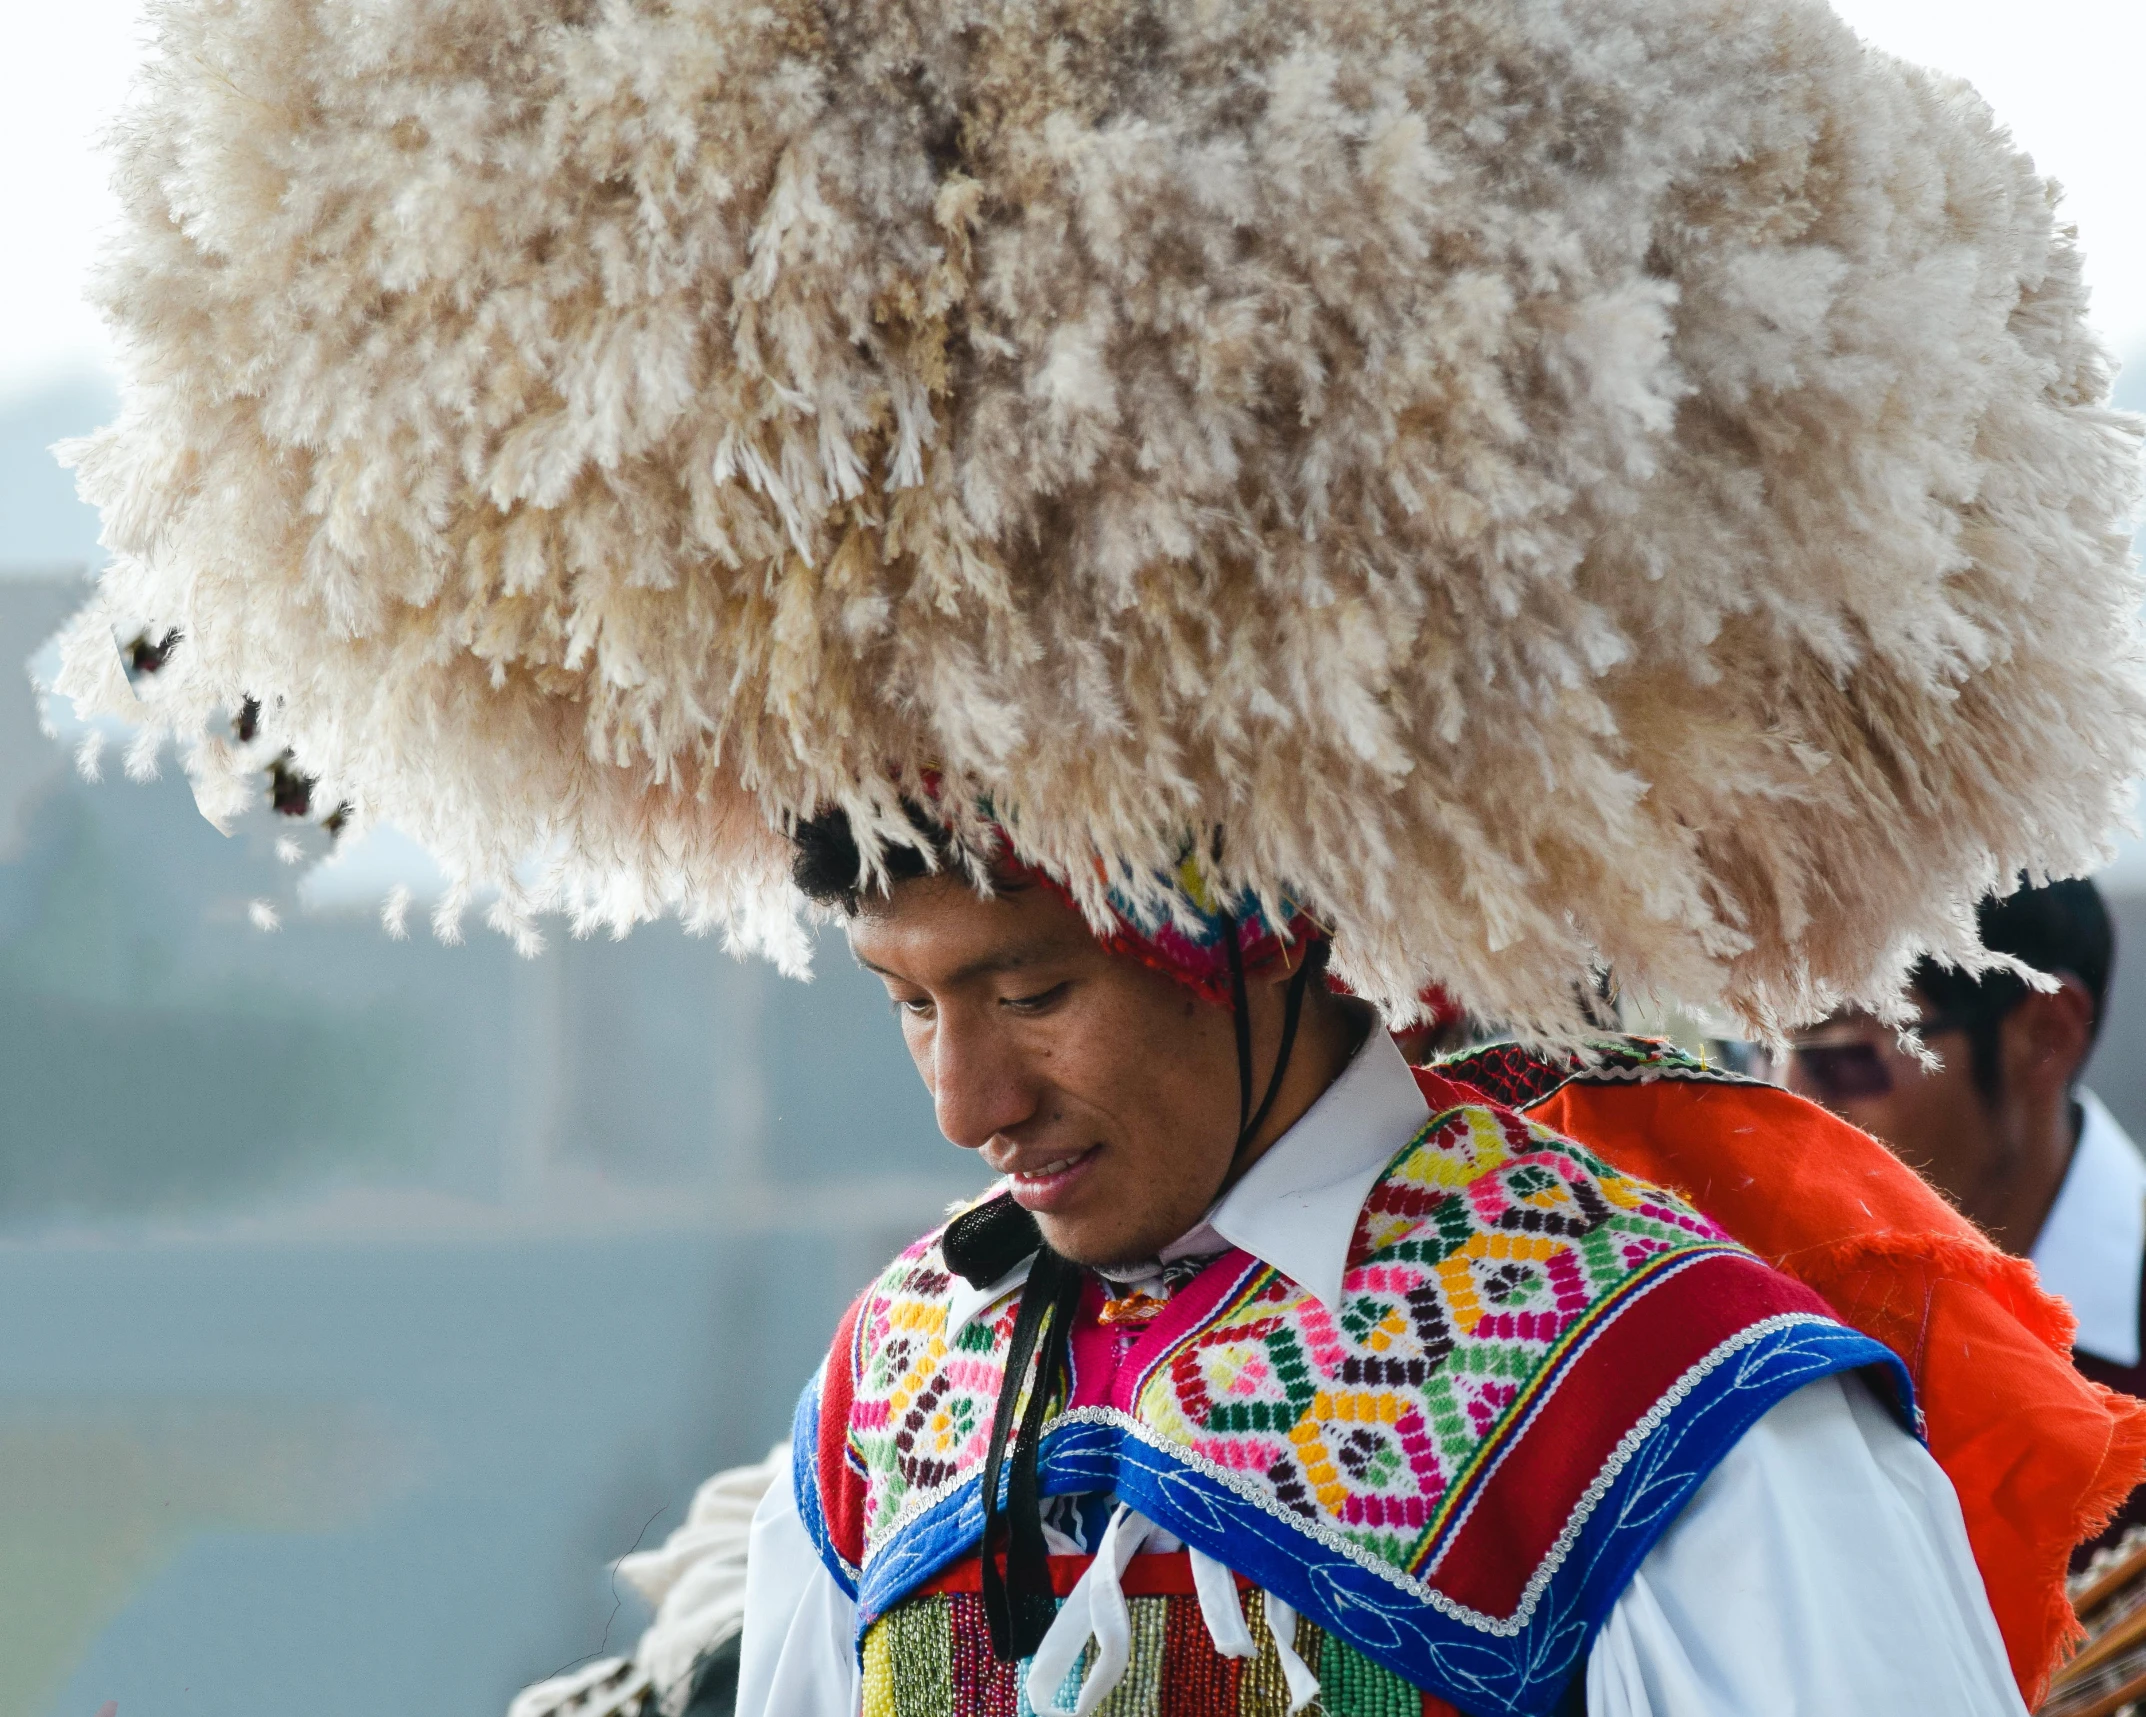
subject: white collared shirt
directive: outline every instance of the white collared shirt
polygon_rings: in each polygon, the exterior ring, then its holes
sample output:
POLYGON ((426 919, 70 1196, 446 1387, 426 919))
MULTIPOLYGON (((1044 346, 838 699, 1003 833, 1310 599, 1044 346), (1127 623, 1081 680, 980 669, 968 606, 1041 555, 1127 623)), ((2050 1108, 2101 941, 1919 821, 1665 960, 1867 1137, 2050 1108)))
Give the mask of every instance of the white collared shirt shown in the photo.
POLYGON ((2146 1265, 2146 1159, 2098 1097, 2082 1088, 2077 1096, 2084 1120, 2064 1179, 2030 1255, 2043 1288, 2068 1302, 2078 1321, 2076 1349, 2118 1366, 2137 1366, 2141 1356, 2140 1310, 2142 1265, 2146 1265))
MULTIPOLYGON (((1853 1375, 1822 1378, 1775 1405, 1727 1455, 1644 1559, 1598 1635, 1585 1673, 1588 1717, 1881 1717, 2025 1717, 1949 1479, 1853 1375)), ((1334 1305, 1364 1198, 1430 1113, 1408 1066, 1384 1032, 1374 1031, 1340 1076, 1164 1259, 1238 1246, 1334 1305)), ((786 1479, 768 1490, 753 1524, 737 1717, 854 1717, 862 1709, 853 1605, 816 1560, 786 1479)), ((948 1335, 1026 1280, 1025 1262, 999 1281, 952 1296, 948 1335)))

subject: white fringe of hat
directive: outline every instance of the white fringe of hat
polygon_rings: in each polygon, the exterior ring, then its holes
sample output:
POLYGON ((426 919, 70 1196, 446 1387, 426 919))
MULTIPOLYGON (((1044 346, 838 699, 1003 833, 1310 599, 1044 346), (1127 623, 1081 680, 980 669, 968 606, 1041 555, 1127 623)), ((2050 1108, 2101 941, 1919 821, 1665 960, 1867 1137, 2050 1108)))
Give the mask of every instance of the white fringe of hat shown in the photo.
POLYGON ((114 561, 67 641, 62 691, 181 738, 206 811, 226 815, 285 745, 330 802, 408 829, 511 929, 550 905, 616 928, 669 909, 794 964, 804 950, 782 828, 831 803, 884 830, 929 770, 950 805, 990 800, 1020 847, 1099 903, 1221 831, 1218 880, 1271 901, 1287 891, 1333 928, 1337 971, 1399 1020, 1433 979, 1481 1014, 1547 1033, 1574 1024, 1576 987, 1605 965, 1627 989, 1774 1027, 1850 997, 1886 1007, 1919 950, 1973 958, 1972 900, 2018 872, 2076 874, 2102 858, 2146 739, 2127 529, 2137 486, 2137 427, 2110 410, 2075 251, 2045 183, 1968 88, 1878 55, 1807 0, 163 0, 153 56, 120 142, 126 221, 99 288, 129 355, 122 417, 73 452, 114 561), (181 640, 138 698, 112 646, 141 627, 181 640), (259 737, 233 741, 230 712, 259 699, 259 737))

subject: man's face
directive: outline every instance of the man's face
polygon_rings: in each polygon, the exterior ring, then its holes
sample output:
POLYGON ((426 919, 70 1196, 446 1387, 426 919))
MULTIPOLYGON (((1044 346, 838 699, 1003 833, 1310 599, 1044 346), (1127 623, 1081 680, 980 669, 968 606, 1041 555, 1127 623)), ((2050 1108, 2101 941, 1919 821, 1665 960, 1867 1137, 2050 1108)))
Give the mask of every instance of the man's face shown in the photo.
POLYGON ((1155 971, 1101 947, 1078 914, 1045 888, 1025 887, 982 899, 962 880, 940 877, 901 883, 850 924, 850 944, 859 961, 883 979, 947 1139, 980 1153, 995 1173, 1012 1176, 1015 1199, 1036 1215, 1047 1242, 1071 1260, 1103 1266, 1147 1258, 1198 1223, 1227 1173, 1240 1119, 1232 1016, 1155 971))
POLYGON ((1960 1028, 1925 1031, 1925 1044, 1939 1060, 1930 1068, 1899 1047, 1895 1030, 1866 1016, 1848 1014, 1799 1037, 1782 1073, 1786 1088, 1815 1101, 1891 1146, 1898 1155, 1934 1183, 1956 1193, 1977 1183, 1996 1147, 1996 1116, 1972 1079, 1969 1037, 1960 1028))
POLYGON ((1799 1037, 1780 1075, 1789 1089, 1812 1098, 1889 1145, 2001 1244, 2023 1253, 2032 1246, 2069 1161, 2072 1134, 2071 1086, 2092 1045, 2095 1002, 2078 979, 2065 975, 2055 991, 2030 993, 2007 1007, 1995 1031, 1993 1092, 1986 1093, 1974 1083, 1969 1033, 1940 1021, 1924 1027, 1922 1036, 1941 1064, 1929 1070, 1898 1048, 1891 1030, 1863 1016, 1843 1016, 1799 1037))

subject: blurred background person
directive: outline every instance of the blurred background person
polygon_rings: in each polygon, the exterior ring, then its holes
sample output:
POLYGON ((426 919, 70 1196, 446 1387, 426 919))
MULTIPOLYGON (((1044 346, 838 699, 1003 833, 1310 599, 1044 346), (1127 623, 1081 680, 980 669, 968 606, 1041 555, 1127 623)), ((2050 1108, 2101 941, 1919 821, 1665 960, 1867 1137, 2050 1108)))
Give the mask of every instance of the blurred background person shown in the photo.
MULTIPOLYGON (((2128 1394, 2146 1395, 2146 1365, 2141 1362, 2142 1262, 2146 1262, 2146 1157, 2080 1076, 2099 1036, 2114 965, 2115 938, 2110 913, 2093 881, 2075 878, 1984 900, 1977 916, 1986 946, 2057 978, 2056 989, 2038 992, 2013 972, 1966 973, 1926 962, 1913 977, 1921 1037, 1936 1061, 1925 1065, 1898 1041, 1895 1031, 1864 1014, 1843 1014, 1796 1038, 1775 1077, 1889 1144, 2000 1245, 2031 1260, 2045 1289, 2068 1302, 2078 1320, 2074 1360, 2082 1374, 2128 1394)), ((2146 1493, 2140 1493, 2112 1529, 2146 1516, 2146 1493)))

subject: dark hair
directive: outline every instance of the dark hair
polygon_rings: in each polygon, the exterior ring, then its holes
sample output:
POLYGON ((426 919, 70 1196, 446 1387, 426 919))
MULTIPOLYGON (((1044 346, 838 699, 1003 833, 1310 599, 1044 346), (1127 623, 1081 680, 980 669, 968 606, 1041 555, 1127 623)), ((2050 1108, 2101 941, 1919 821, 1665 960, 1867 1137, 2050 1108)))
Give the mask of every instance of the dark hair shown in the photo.
MULTIPOLYGON (((816 905, 838 908, 854 917, 863 906, 863 858, 846 812, 835 807, 796 825, 789 836, 794 850, 792 877, 799 889, 816 905)), ((917 838, 914 844, 890 844, 883 849, 883 865, 890 883, 918 879, 946 866, 954 857, 949 840, 931 824, 922 808, 906 803, 904 807, 917 838)))
MULTIPOLYGON (((2100 1028, 2114 955, 2114 927, 2100 892, 2089 879, 2072 879, 2023 888, 2004 898, 1986 897, 1977 909, 1978 928, 1985 947, 2053 975, 2074 977, 2087 991, 2092 1001, 2089 1047, 2100 1028)), ((2002 1021, 2029 992, 2029 985, 2014 973, 1993 970, 1976 977, 1926 959, 1915 971, 1910 981, 1935 1015, 1966 1028, 1971 1048, 1971 1070, 1975 1085, 1985 1098, 1995 1098, 2001 1087, 1999 1043, 2002 1021)))

